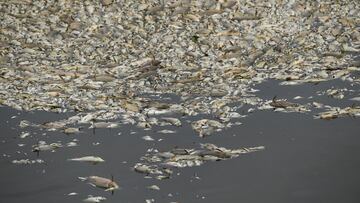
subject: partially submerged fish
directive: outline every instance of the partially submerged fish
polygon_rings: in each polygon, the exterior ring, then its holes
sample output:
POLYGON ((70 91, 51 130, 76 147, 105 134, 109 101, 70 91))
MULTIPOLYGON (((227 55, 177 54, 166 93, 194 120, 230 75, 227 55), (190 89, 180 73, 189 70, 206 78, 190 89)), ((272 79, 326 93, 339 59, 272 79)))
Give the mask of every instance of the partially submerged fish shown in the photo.
POLYGON ((181 122, 180 120, 176 118, 166 117, 162 117, 162 120, 166 122, 171 124, 172 125, 177 126, 181 126, 181 122))
POLYGON ((63 129, 63 132, 66 134, 72 134, 79 133, 80 132, 80 128, 75 128, 71 127, 73 128, 67 128, 63 129))
POLYGON ((76 158, 68 159, 68 161, 74 161, 83 162, 87 162, 92 164, 96 164, 101 163, 106 161, 104 160, 100 157, 94 156, 83 156, 85 157, 76 158))
POLYGON ((283 109, 290 107, 297 107, 300 105, 298 104, 289 102, 284 100, 280 100, 276 99, 276 95, 272 100, 273 101, 269 104, 273 107, 278 108, 285 108, 283 109))
POLYGON ((146 187, 151 190, 160 190, 160 187, 156 185, 153 185, 146 187))
POLYGON ((146 155, 140 158, 145 162, 141 163, 137 163, 134 167, 135 172, 146 174, 148 176, 156 176, 157 179, 164 179, 169 178, 173 172, 172 168, 179 168, 199 166, 207 162, 212 161, 218 161, 231 159, 239 156, 243 154, 255 152, 260 151, 265 149, 265 146, 246 147, 234 149, 228 149, 224 147, 219 147, 213 144, 209 143, 201 144, 201 149, 196 149, 174 148, 169 151, 161 152, 157 150, 148 151, 146 155))
POLYGON ((36 145, 33 145, 33 147, 32 151, 35 152, 39 153, 41 151, 52 151, 58 148, 62 147, 63 146, 59 143, 55 143, 47 144, 42 142, 36 145))
POLYGON ((89 195, 88 198, 84 199, 83 202, 94 203, 98 203, 106 200, 106 199, 105 197, 97 196, 93 196, 89 195))
POLYGON ((97 187, 105 189, 105 191, 113 191, 119 188, 118 184, 117 183, 113 181, 113 177, 111 180, 109 179, 97 176, 90 176, 88 177, 79 177, 80 180, 85 181, 85 180, 89 182, 89 184, 94 185, 92 186, 97 187))
POLYGON ((215 120, 205 119, 200 119, 202 120, 195 121, 191 123, 193 129, 197 132, 198 132, 200 137, 203 137, 211 135, 213 132, 218 131, 225 127, 225 125, 215 120))

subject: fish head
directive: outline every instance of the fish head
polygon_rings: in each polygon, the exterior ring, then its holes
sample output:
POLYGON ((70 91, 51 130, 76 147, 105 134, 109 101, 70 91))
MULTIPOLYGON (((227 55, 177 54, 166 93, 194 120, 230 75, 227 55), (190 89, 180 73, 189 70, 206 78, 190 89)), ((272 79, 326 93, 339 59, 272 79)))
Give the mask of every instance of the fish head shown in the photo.
POLYGON ((116 182, 112 181, 108 184, 108 189, 105 191, 111 191, 115 190, 119 188, 119 186, 116 182))
POLYGON ((101 163, 106 161, 100 157, 96 157, 96 162, 100 162, 98 163, 102 162, 101 163))

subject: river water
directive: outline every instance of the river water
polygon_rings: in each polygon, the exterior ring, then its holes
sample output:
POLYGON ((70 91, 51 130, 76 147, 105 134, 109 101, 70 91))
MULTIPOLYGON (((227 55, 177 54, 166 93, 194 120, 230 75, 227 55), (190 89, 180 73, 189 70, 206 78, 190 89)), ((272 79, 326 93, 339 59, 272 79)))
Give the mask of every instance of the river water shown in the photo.
MULTIPOLYGON (((21 120, 28 120, 37 123, 59 120, 71 116, 71 113, 59 114, 44 112, 21 112, 2 106, 0 112, 2 132, 0 138, 0 177, 1 183, 0 202, 12 203, 29 202, 45 203, 52 202, 80 202, 89 195, 107 197, 106 202, 144 202, 152 199, 156 202, 246 202, 250 203, 265 202, 322 202, 335 203, 339 202, 356 203, 360 201, 358 190, 360 186, 360 161, 358 157, 360 153, 359 120, 351 117, 345 117, 328 121, 313 118, 313 113, 283 113, 270 110, 256 111, 239 120, 243 124, 228 128, 209 137, 201 138, 192 130, 187 117, 182 118, 184 124, 180 127, 169 127, 178 131, 174 134, 159 134, 156 128, 146 131, 132 125, 124 125, 116 129, 98 129, 94 131, 86 126, 80 134, 68 135, 58 132, 49 132, 34 128, 28 129, 30 136, 23 139, 18 138, 22 130, 18 125, 21 120), (233 159, 206 163, 197 167, 176 169, 173 176, 166 180, 159 180, 134 172, 132 168, 149 149, 169 150, 174 147, 198 147, 199 143, 208 143, 231 148, 265 145, 265 150, 240 156, 233 159), (96 175, 110 178, 112 175, 121 188, 113 194, 91 186, 79 180, 78 177, 96 175), (41 152, 39 156, 31 151, 31 146, 44 139, 47 143, 60 141, 65 144, 74 140, 79 146, 59 148, 54 152, 41 152), (66 161, 68 158, 95 155, 104 158, 106 162, 96 165, 66 161), (46 163, 22 165, 10 163, 16 159, 37 159, 42 158, 46 163), (160 187, 160 191, 150 190, 146 187, 154 184, 160 187), (146 141, 140 138, 145 135, 151 136, 156 141, 146 141)), ((316 91, 336 85, 343 86, 342 82, 328 82, 317 85, 290 86, 279 86, 274 80, 258 86, 260 98, 269 99, 276 95, 286 99, 299 95, 305 98, 314 95, 316 91)), ((323 95, 317 100, 333 105, 349 105, 346 99, 340 101, 323 95)), ((245 106, 239 109, 244 111, 249 107, 245 106)))

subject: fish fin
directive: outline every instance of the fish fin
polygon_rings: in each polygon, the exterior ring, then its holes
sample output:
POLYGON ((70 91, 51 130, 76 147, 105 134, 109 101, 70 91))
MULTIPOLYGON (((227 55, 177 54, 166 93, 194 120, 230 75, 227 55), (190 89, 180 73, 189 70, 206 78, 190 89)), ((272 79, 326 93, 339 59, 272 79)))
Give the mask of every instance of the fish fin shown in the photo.
POLYGON ((88 179, 85 177, 78 177, 78 179, 80 179, 82 181, 84 181, 88 179))
POLYGON ((277 102, 276 101, 277 96, 275 95, 272 100, 273 102, 277 102))
POLYGON ((88 184, 92 185, 90 186, 97 187, 95 184, 91 183, 88 184))
POLYGON ((116 189, 114 187, 110 187, 110 188, 104 190, 107 191, 114 191, 116 189))

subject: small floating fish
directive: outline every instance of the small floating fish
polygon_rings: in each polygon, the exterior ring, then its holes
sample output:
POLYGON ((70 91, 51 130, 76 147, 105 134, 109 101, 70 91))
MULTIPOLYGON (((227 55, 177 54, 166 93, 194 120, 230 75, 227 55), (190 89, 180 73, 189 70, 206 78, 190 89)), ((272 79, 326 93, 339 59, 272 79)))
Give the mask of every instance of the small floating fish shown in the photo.
POLYGON ((106 161, 100 157, 94 156, 83 156, 85 157, 76 158, 68 159, 68 161, 73 161, 84 162, 88 162, 95 165, 96 164, 101 163, 106 161))
POLYGON ((276 95, 272 100, 273 101, 269 104, 273 107, 278 108, 283 108, 285 109, 289 107, 297 107, 300 105, 296 103, 292 103, 284 100, 280 100, 276 99, 276 95))
POLYGON ((151 190, 160 190, 160 187, 156 185, 153 185, 146 187, 151 190))
POLYGON ((94 203, 98 203, 106 200, 106 198, 101 196, 94 196, 96 197, 89 195, 88 198, 84 199, 83 202, 94 203))
POLYGON ((154 140, 151 136, 145 135, 147 136, 144 136, 141 138, 147 141, 154 141, 154 140))
POLYGON ((161 130, 157 132, 159 133, 168 134, 172 134, 176 133, 176 131, 164 129, 165 130, 161 130))
POLYGON ((85 181, 85 180, 89 182, 89 183, 95 187, 97 187, 105 189, 105 191, 113 191, 119 188, 118 184, 117 183, 113 181, 113 177, 111 180, 109 179, 97 176, 91 176, 87 177, 79 177, 80 180, 85 181))
POLYGON ((72 134, 79 133, 80 132, 80 128, 67 128, 63 129, 63 132, 66 134, 72 134))
POLYGON ((163 117, 162 120, 175 126, 180 126, 182 125, 180 120, 176 118, 168 117, 163 117))
POLYGON ((54 143, 48 144, 44 143, 40 143, 37 145, 33 145, 33 150, 31 151, 36 152, 37 152, 37 153, 41 151, 53 151, 58 148, 62 147, 63 146, 59 143, 54 143))

